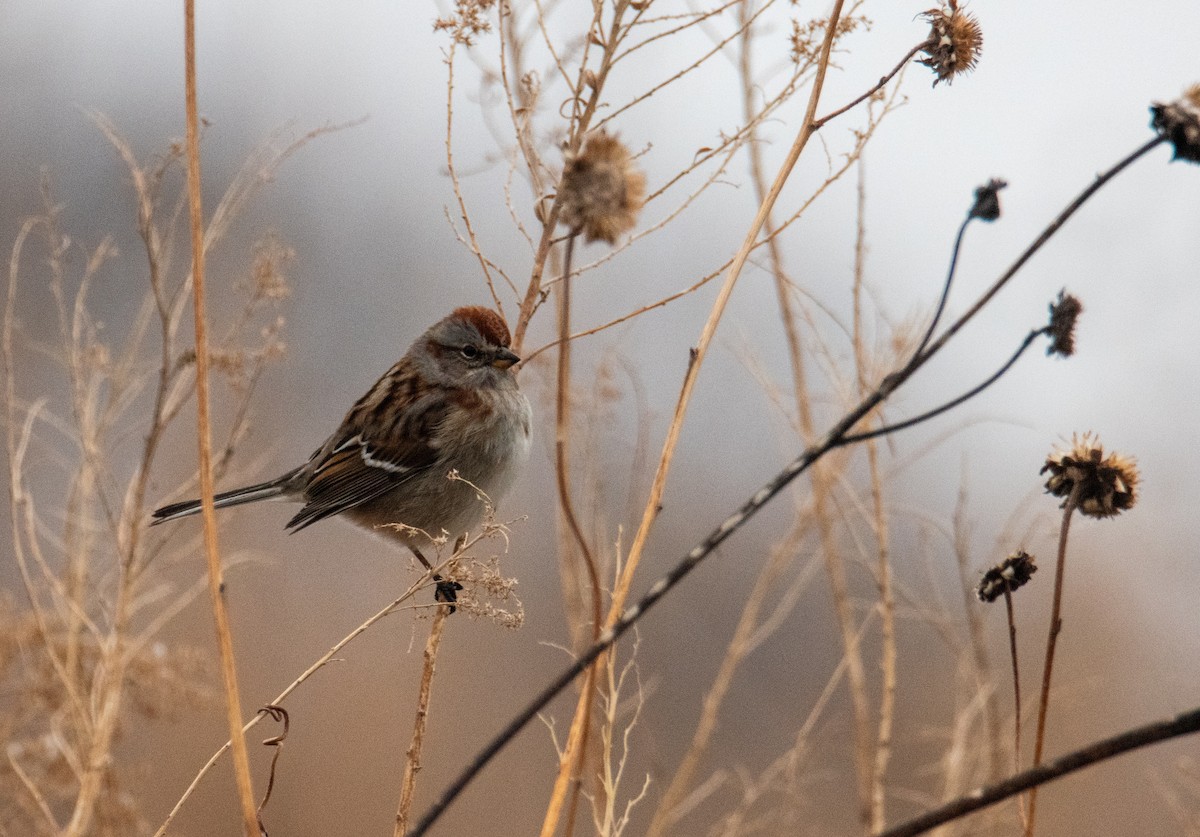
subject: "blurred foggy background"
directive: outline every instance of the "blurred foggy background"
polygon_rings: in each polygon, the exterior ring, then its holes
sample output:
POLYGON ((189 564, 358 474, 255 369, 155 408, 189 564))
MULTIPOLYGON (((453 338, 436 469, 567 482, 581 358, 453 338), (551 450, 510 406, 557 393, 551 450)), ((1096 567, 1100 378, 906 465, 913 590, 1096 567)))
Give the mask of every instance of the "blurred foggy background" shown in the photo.
MULTIPOLYGON (((1034 349, 999 384, 961 409, 891 438, 886 448, 892 562, 900 585, 941 596, 961 614, 950 528, 961 496, 977 573, 1020 545, 1041 557, 1042 572, 1019 599, 1027 719, 1032 717, 1049 607, 1058 506, 1042 494, 1038 470, 1050 448, 1090 429, 1110 448, 1137 458, 1143 481, 1138 507, 1115 520, 1074 523, 1048 755, 1193 706, 1200 691, 1200 563, 1195 552, 1200 456, 1189 435, 1199 424, 1200 172, 1160 147, 1100 192, 969 327, 887 407, 899 419, 955 396, 999 367, 1063 286, 1084 301, 1075 357, 1064 361, 1034 349)), ((420 331, 458 305, 490 302, 477 263, 446 222, 459 216, 445 171, 446 36, 432 31, 437 6, 410 2, 274 2, 198 4, 199 92, 206 208, 210 211, 249 153, 273 136, 281 146, 322 125, 355 124, 312 140, 285 162, 209 259, 209 284, 220 288, 247 274, 252 243, 273 230, 291 249, 285 357, 265 374, 254 395, 252 430, 235 463, 244 482, 270 477, 301 462, 420 331)), ((975 0, 985 40, 978 69, 947 87, 912 65, 901 82, 908 102, 883 120, 860 167, 829 189, 783 238, 787 265, 816 303, 848 321, 858 175, 863 179, 871 316, 893 324, 924 322, 939 294, 954 234, 980 183, 1004 177, 1003 218, 970 228, 948 312, 959 314, 1095 174, 1150 138, 1148 106, 1200 81, 1200 4, 975 0)), ((39 211, 43 168, 72 241, 89 249, 111 234, 121 253, 98 277, 92 296, 106 331, 126 328, 147 284, 129 172, 86 112, 106 114, 145 162, 183 136, 182 3, 9 2, 0 3, 0 239, 8 252, 25 217, 39 211)), ((288 700, 293 722, 266 820, 273 835, 390 834, 428 622, 401 611, 374 628, 288 700)), ((516 518, 503 570, 517 578, 527 620, 518 632, 457 616, 446 626, 416 807, 422 811, 472 754, 566 662, 570 642, 555 551, 550 352, 521 374, 536 411, 532 459, 499 516, 516 518)), ((248 710, 269 700, 326 649, 404 589, 408 559, 370 537, 333 521, 286 537, 287 508, 268 504, 224 516, 223 553, 257 558, 226 578, 243 696, 248 710)), ((751 263, 738 286, 701 379, 636 595, 800 450, 758 374, 787 389, 788 371, 771 278, 751 263)), ((626 791, 653 780, 628 834, 641 833, 684 748, 749 586, 787 522, 790 499, 780 498, 643 622, 637 660, 647 702, 632 741, 626 791)), ((718 280, 670 305, 575 344, 581 386, 603 361, 619 372, 586 454, 601 475, 607 541, 635 527, 649 478, 630 475, 641 431, 652 463, 718 280)), ((827 587, 819 572, 779 630, 751 656, 725 711, 707 764, 756 773, 807 715, 842 654, 827 587)), ((576 327, 593 326, 690 284, 736 252, 757 205, 745 168, 735 168, 665 232, 633 247, 577 284, 576 327)), ((1164 795, 1180 758, 1200 756, 1200 743, 1187 738, 1089 769, 1042 791, 1040 835, 1180 833, 1164 795)), ((730 60, 718 58, 681 87, 623 115, 611 126, 636 151, 652 190, 742 118, 730 60)), ((930 624, 903 617, 893 788, 921 786, 946 737, 955 664, 930 624)), ((434 833, 513 835, 536 832, 558 760, 546 727, 533 724, 466 794, 434 833)), ((484 250, 523 287, 531 256, 504 208, 505 166, 479 107, 479 76, 460 55, 455 156, 484 250)), ((121 747, 152 829, 227 734, 219 703, 203 711, 124 730, 121 747)), ((866 3, 873 25, 846 40, 818 110, 826 113, 871 85, 928 31, 916 3, 866 3)), ((823 718, 807 768, 823 777, 806 834, 856 834, 850 712, 843 697, 823 718)), ((235 834, 238 814, 227 759, 188 802, 173 834, 235 834)), ((789 214, 847 149, 858 111, 828 126, 804 155, 778 213, 789 214)), ((152 505, 195 469, 190 420, 175 430, 148 497, 152 505)), ((806 92, 764 128, 768 169, 773 172, 797 131, 806 92)), ((211 615, 203 597, 168 630, 166 640, 212 648, 211 615)), ((49 296, 27 286, 20 317, 27 333, 54 327, 49 296)), ((26 397, 63 395, 50 362, 21 370, 26 397)), ((998 670, 1008 673, 1002 606, 992 606, 987 641, 998 670)), ((786 31, 774 29, 757 46, 762 65, 786 61, 786 31)), ((267 724, 250 734, 257 788, 265 782, 267 724)), ((888 810, 896 823, 933 801, 897 793, 888 810)), ((527 349, 552 339, 551 304, 535 318, 527 349)), ((653 75, 681 63, 669 50, 634 65, 653 75)), ((564 738, 575 694, 552 706, 564 738)), ((512 188, 526 220, 533 218, 527 185, 512 188)), ((874 595, 869 574, 859 566, 851 575, 864 596, 874 595)), ((615 75, 613 91, 640 89, 645 79, 615 75)), ((670 48, 694 54, 706 41, 696 33, 670 48)), ((15 569, 5 561, 0 578, 19 602, 15 569)), ((648 207, 640 227, 661 220, 665 206, 648 207)), ((828 328, 831 357, 851 356, 828 328)), ((581 250, 585 262, 607 252, 599 244, 581 250)))

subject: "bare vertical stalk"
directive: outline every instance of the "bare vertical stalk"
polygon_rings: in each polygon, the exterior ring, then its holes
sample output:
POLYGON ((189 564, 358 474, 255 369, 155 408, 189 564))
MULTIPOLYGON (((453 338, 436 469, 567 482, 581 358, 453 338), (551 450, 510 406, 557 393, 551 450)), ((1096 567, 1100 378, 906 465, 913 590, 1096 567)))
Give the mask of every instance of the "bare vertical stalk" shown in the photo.
POLYGON ((871 526, 876 539, 876 580, 879 596, 878 608, 881 616, 881 637, 880 660, 881 689, 878 722, 870 781, 870 829, 872 834, 881 831, 886 823, 886 775, 890 759, 895 716, 897 677, 896 623, 895 616, 896 606, 890 564, 888 519, 884 503, 882 478, 877 440, 869 440, 866 444, 869 471, 871 484, 872 512, 871 526))
MULTIPOLYGON (((1052 608, 1040 697, 1034 755, 1032 767, 1036 769, 1041 765, 1044 748, 1051 682, 1057 640, 1062 628, 1061 610, 1066 552, 1071 518, 1078 504, 1082 482, 1077 480, 1065 503, 1058 548, 1052 608)), ((1029 794, 1028 816, 1024 832, 1025 837, 1030 837, 1034 834, 1038 787, 1034 785, 1029 794)))
MULTIPOLYGON (((895 715, 897 664, 895 602, 890 565, 888 520, 884 502, 883 485, 877 440, 868 440, 865 445, 871 489, 872 505, 871 527, 876 541, 876 582, 879 594, 878 606, 881 625, 880 672, 881 676, 879 718, 869 776, 868 796, 869 826, 871 833, 881 832, 886 821, 886 775, 890 758, 895 715)), ((860 397, 869 391, 866 345, 862 300, 865 274, 866 240, 865 202, 865 167, 860 156, 856 192, 856 231, 854 257, 853 307, 854 311, 854 346, 857 380, 860 397)), ((866 703, 865 682, 856 687, 855 703, 866 703)), ((858 736, 863 737, 869 734, 869 729, 860 726, 858 736)), ((870 741, 859 747, 870 755, 870 741)), ((847 662, 851 661, 851 646, 846 646, 847 662)), ((848 672, 853 674, 853 667, 848 664, 848 672)), ((861 657, 858 663, 861 677, 861 657)))
POLYGON ((969 527, 966 518, 967 500, 965 482, 960 490, 954 517, 954 547, 960 592, 967 621, 970 654, 969 660, 973 670, 976 690, 983 696, 983 715, 988 734, 989 772, 989 781, 998 781, 1004 771, 1000 754, 1001 739, 1000 711, 992 665, 986 642, 984 624, 977 605, 970 567, 969 527))
MULTIPOLYGON (((1018 657, 1016 624, 1011 590, 1005 588, 1004 595, 1009 635, 1009 645, 1013 677, 1014 703, 1014 774, 1020 770, 1021 764, 1021 696, 1018 657)), ((1017 796, 1018 811, 1024 828, 1026 816, 1023 797, 1017 796)))
MULTIPOLYGON (((556 389, 556 479, 560 509, 573 540, 580 550, 587 571, 591 589, 592 617, 591 642, 598 640, 602 615, 600 582, 595 560, 578 521, 570 491, 569 467, 570 415, 570 337, 571 275, 574 246, 578 235, 572 235, 567 239, 563 275, 559 296, 559 338, 556 389)), ((550 837, 555 833, 568 793, 570 797, 565 834, 571 835, 577 811, 578 795, 582 786, 581 774, 585 760, 596 676, 603 659, 597 661, 585 676, 573 722, 562 755, 541 831, 542 837, 550 837)))
POLYGON ((449 613, 449 606, 443 604, 437 607, 433 616, 430 632, 423 655, 423 665, 413 731, 406 757, 393 837, 404 837, 407 833, 417 775, 420 769, 424 735, 428 714, 438 651, 446 619, 449 613))
POLYGON ((756 645, 755 635, 761 628, 761 613, 782 572, 791 560, 803 534, 804 526, 798 524, 785 542, 773 548, 769 559, 760 572, 740 616, 732 638, 727 647, 717 674, 704 697, 702 708, 689 748, 680 763, 656 810, 645 837, 663 837, 681 817, 677 809, 689 792, 719 721, 720 709, 733 685, 741 664, 756 645))
POLYGON ((205 550, 210 591, 221 663, 236 782, 246 837, 258 837, 257 813, 241 716, 241 707, 231 634, 223 596, 223 586, 214 508, 209 406, 207 326, 205 305, 204 236, 200 181, 199 136, 196 82, 195 27, 195 0, 185 0, 185 96, 187 131, 187 174, 193 266, 193 286, 199 476, 205 550))
MULTIPOLYGON (((834 515, 830 507, 835 480, 834 467, 824 462, 817 462, 812 468, 810 483, 813 494, 813 511, 847 665, 847 677, 855 721, 855 758, 860 810, 865 813, 869 808, 868 789, 871 773, 871 752, 869 706, 865 671, 843 559, 835 533, 834 515)), ((806 375, 804 353, 789 281, 784 269, 781 249, 773 220, 768 212, 764 226, 778 305, 786 339, 800 434, 805 445, 811 445, 818 437, 806 375)), ((750 96, 749 63, 750 31, 747 23, 742 58, 744 111, 748 124, 755 124, 755 130, 748 145, 752 174, 760 202, 766 199, 766 180, 763 164, 761 143, 757 142, 757 125, 753 122, 750 96)), ((861 348, 856 336, 856 355, 861 348)), ((817 128, 828 120, 818 120, 817 128)))
POLYGON ((613 593, 607 624, 612 625, 620 617, 652 526, 657 517, 674 453, 697 377, 733 289, 767 219, 814 130, 813 120, 823 88, 833 43, 844 0, 836 0, 830 15, 819 61, 802 126, 766 197, 761 203, 742 244, 726 272, 726 278, 711 308, 692 355, 668 431, 648 499, 622 574, 613 593))
MULTIPOLYGON (((673 458, 698 374, 729 299, 750 253, 755 247, 765 222, 814 130, 814 121, 844 0, 836 0, 828 22, 820 57, 802 126, 766 198, 761 204, 738 252, 733 259, 691 356, 646 504, 625 565, 613 591, 606 622, 609 628, 620 619, 645 546, 659 510, 673 458)), ((580 705, 577 709, 572 725, 571 737, 579 738, 575 728, 581 727, 586 707, 580 705)), ((569 740, 563 759, 574 759, 569 740)), ((551 221, 557 220, 557 201, 549 216, 551 221)), ((526 305, 522 304, 522 318, 526 317, 526 305)), ((517 334, 521 334, 523 321, 519 321, 517 334)), ((600 654, 596 661, 600 665, 604 655, 600 654)), ((585 117, 595 109, 590 106, 585 117)), ((625 4, 618 2, 618 11, 625 4)), ((618 31, 614 22, 612 32, 618 31)))

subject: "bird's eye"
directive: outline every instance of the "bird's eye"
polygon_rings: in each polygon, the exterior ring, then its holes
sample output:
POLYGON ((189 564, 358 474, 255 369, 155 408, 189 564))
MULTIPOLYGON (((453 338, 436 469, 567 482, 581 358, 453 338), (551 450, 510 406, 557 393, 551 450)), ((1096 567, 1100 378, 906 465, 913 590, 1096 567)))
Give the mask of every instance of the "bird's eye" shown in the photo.
POLYGON ((461 355, 468 360, 476 360, 480 355, 479 349, 472 345, 465 345, 460 350, 461 355))

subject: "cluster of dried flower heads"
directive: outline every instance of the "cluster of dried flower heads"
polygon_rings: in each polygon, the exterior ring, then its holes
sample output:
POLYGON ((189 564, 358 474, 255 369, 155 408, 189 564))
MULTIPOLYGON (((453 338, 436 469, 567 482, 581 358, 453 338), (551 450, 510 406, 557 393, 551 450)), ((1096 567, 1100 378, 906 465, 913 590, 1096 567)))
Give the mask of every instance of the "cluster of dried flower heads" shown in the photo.
POLYGON ((931 31, 922 51, 927 57, 918 62, 933 70, 936 75, 934 86, 943 81, 951 83, 955 76, 971 71, 975 66, 981 51, 983 39, 981 28, 974 17, 961 11, 956 0, 949 0, 944 7, 927 10, 922 16, 930 23, 931 31))
MULTIPOLYGON (((1097 518, 1112 517, 1135 506, 1139 475, 1134 460, 1116 453, 1105 454, 1103 447, 1091 432, 1074 437, 1070 451, 1055 450, 1048 456, 1040 472, 1049 474, 1046 483, 1046 491, 1055 497, 1070 498, 1074 493, 1077 509, 1086 516, 1097 518)), ((992 602, 1026 584, 1037 570, 1034 557, 1021 548, 984 573, 975 590, 977 598, 984 602, 992 602)), ((1073 320, 1081 306, 1071 295, 1060 294, 1059 303, 1051 306, 1052 322, 1056 308, 1064 310, 1060 317, 1073 320)))
POLYGON ((491 25, 486 16, 496 0, 455 0, 453 10, 450 15, 436 19, 433 27, 435 31, 449 32, 455 43, 468 47, 473 45, 476 37, 491 31, 491 25))
POLYGON ((1040 472, 1049 474, 1046 483, 1046 491, 1056 497, 1069 498, 1074 493, 1078 510, 1086 516, 1097 518, 1112 517, 1134 506, 1139 476, 1134 459, 1115 453, 1104 454, 1103 447, 1093 434, 1086 433, 1081 437, 1074 437, 1070 451, 1054 451, 1046 460, 1040 472))

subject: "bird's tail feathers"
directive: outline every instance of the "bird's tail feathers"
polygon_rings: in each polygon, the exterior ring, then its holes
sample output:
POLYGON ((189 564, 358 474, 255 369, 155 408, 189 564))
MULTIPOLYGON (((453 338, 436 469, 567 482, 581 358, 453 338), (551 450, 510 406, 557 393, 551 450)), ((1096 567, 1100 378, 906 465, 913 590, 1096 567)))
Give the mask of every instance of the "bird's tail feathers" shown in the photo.
MULTIPOLYGON (((289 473, 270 481, 227 491, 214 495, 214 507, 219 509, 283 496, 287 493, 290 481, 295 472, 289 473)), ((201 500, 195 499, 167 505, 156 509, 152 514, 151 526, 197 514, 201 511, 201 500)))

